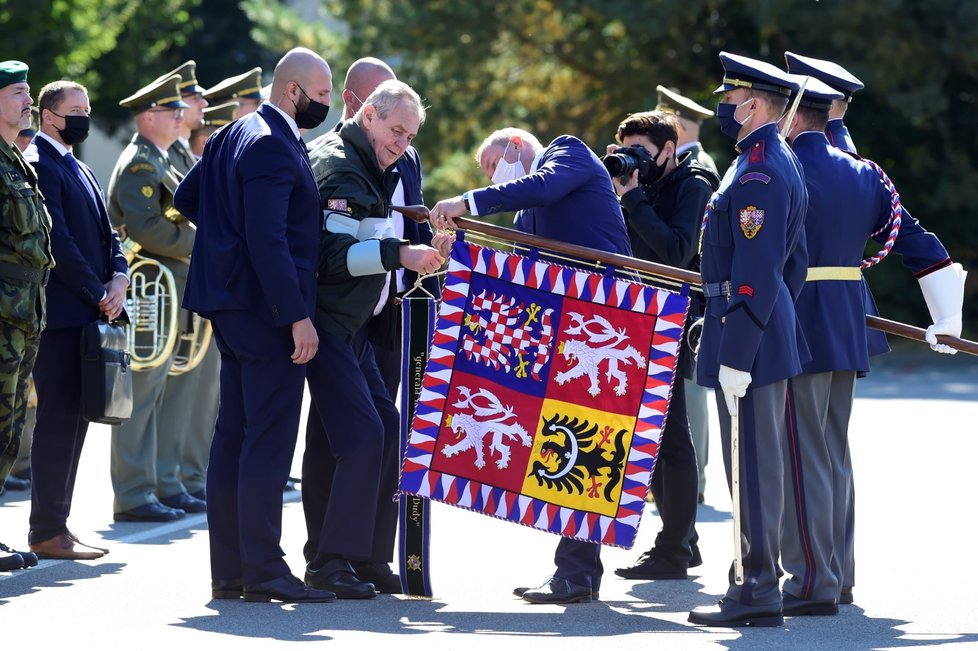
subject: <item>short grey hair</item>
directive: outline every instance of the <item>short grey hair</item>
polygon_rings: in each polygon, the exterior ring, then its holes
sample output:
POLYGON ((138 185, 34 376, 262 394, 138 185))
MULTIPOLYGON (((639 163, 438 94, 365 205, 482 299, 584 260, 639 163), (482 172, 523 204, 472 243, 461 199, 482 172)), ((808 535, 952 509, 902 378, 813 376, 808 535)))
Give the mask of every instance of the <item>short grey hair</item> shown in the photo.
POLYGON ((385 119, 403 103, 413 106, 416 110, 421 124, 425 124, 426 110, 419 95, 410 86, 396 79, 383 81, 365 100, 363 104, 352 119, 358 124, 362 124, 362 119, 364 108, 368 104, 373 106, 381 120, 385 119))
POLYGON ((489 135, 482 143, 476 153, 475 158, 476 162, 481 165, 481 160, 484 153, 488 148, 498 145, 504 146, 515 135, 529 144, 531 148, 538 151, 543 148, 540 141, 532 134, 525 130, 513 127, 507 127, 496 131, 489 135))

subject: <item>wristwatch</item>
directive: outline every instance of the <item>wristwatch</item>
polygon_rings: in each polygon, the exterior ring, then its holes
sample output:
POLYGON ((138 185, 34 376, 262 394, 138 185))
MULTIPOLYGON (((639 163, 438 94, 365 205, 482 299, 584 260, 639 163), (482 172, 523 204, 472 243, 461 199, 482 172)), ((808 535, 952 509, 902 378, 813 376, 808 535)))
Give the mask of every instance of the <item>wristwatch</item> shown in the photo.
POLYGON ((464 206, 467 212, 471 213, 470 201, 469 196, 469 192, 467 192, 462 195, 464 206))

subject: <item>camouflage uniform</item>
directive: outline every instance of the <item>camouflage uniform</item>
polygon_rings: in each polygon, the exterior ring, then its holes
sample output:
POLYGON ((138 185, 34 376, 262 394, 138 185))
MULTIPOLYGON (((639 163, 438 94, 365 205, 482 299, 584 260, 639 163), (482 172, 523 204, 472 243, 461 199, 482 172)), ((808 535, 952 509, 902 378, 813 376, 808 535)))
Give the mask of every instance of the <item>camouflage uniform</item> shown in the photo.
POLYGON ((45 325, 44 281, 54 264, 50 241, 51 222, 37 187, 37 177, 19 151, 0 138, 0 290, 0 486, 6 480, 17 457, 26 414, 29 376, 34 365, 41 331, 45 325))

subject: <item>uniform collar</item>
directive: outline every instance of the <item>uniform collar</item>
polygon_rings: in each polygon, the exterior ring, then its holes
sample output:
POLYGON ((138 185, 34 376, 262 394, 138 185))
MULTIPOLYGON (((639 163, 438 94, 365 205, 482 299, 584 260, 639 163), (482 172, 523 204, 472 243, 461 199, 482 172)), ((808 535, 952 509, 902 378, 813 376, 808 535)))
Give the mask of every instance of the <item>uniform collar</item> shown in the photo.
POLYGON ((778 137, 778 130, 777 125, 773 120, 756 128, 748 134, 736 144, 736 149, 738 153, 742 153, 748 150, 756 143, 762 140, 770 140, 778 137))

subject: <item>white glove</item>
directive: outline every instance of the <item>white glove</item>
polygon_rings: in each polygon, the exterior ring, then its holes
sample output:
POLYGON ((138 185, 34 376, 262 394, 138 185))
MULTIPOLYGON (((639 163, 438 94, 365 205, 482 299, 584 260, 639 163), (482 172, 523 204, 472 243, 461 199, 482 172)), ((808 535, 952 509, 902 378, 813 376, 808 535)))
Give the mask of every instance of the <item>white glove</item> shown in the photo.
POLYGON ((932 350, 947 354, 955 354, 957 350, 949 346, 937 343, 936 335, 940 334, 960 337, 962 326, 962 311, 964 292, 964 284, 967 274, 958 262, 923 277, 918 280, 933 323, 926 331, 925 338, 932 350))
POLYGON ((736 398, 742 398, 746 393, 746 391, 752 380, 751 374, 745 371, 741 371, 721 364, 719 368, 718 379, 719 383, 723 392, 728 411, 731 416, 737 415, 737 403, 736 398))

